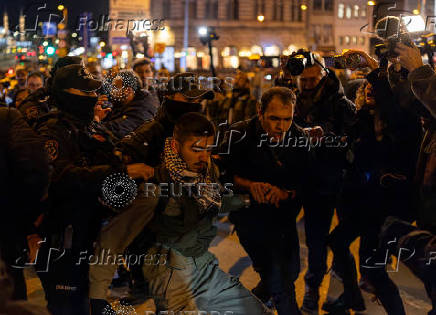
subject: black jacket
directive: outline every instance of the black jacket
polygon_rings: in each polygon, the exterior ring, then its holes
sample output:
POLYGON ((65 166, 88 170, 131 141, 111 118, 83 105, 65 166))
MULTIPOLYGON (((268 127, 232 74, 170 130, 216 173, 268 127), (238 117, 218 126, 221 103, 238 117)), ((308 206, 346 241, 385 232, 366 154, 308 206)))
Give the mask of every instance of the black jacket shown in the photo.
MULTIPOLYGON (((335 194, 339 192, 342 182, 342 170, 346 167, 345 160, 345 154, 347 145, 350 141, 349 136, 356 122, 356 109, 354 103, 345 97, 343 88, 339 80, 331 70, 328 75, 323 78, 319 84, 317 92, 314 96, 312 106, 303 110, 303 105, 301 99, 297 96, 297 103, 294 120, 300 127, 308 127, 321 126, 324 131, 324 136, 334 137, 331 145, 325 141, 320 145, 315 148, 316 156, 312 164, 308 173, 312 182, 312 191, 318 194, 326 195, 335 194), (341 142, 341 138, 347 140, 341 142)), ((312 198, 311 194, 308 198, 312 198)))
MULTIPOLYGON (((232 125, 226 135, 226 139, 221 146, 220 153, 220 159, 223 167, 227 172, 225 180, 232 182, 235 175, 252 181, 269 183, 283 189, 290 190, 297 190, 297 195, 301 195, 304 189, 306 181, 306 174, 311 156, 311 154, 305 146, 295 145, 295 141, 305 142, 306 136, 298 126, 293 124, 285 138, 283 146, 274 147, 261 140, 266 138, 263 130, 257 117, 244 121, 232 125)), ((253 211, 263 213, 266 208, 271 208, 271 211, 278 210, 273 206, 258 205, 253 199, 249 212, 253 214, 253 211)))
POLYGON ((356 116, 356 109, 353 102, 346 98, 342 85, 333 72, 329 72, 328 75, 323 78, 319 84, 319 89, 314 97, 313 104, 308 111, 303 113, 301 99, 297 96, 297 103, 294 120, 300 126, 304 128, 306 127, 321 126, 326 134, 343 136, 347 134, 354 124, 356 116))
POLYGON ((13 241, 14 237, 20 236, 24 237, 25 233, 32 232, 33 223, 42 211, 40 201, 47 192, 49 174, 48 163, 42 139, 29 127, 19 112, 16 109, 0 108, 0 209, 3 214, 3 218, 0 224, 0 242, 6 235, 9 245, 13 245, 13 241))
MULTIPOLYGON (((99 200, 101 196, 103 182, 109 175, 125 172, 125 167, 113 153, 114 145, 111 135, 97 124, 89 126, 79 121, 70 115, 60 112, 54 112, 45 117, 45 121, 41 121, 37 127, 38 132, 44 137, 45 145, 53 171, 49 193, 49 196, 52 206, 49 216, 49 230, 62 231, 67 225, 80 226, 92 226, 93 231, 83 228, 83 235, 98 233, 95 226, 99 226, 98 217, 104 214, 107 209, 99 200)), ((93 239, 89 236, 88 241, 93 239)))
POLYGON ((112 112, 108 116, 103 123, 105 127, 113 133, 116 137, 120 139, 136 129, 145 122, 151 120, 155 115, 157 110, 154 98, 148 91, 137 91, 134 98, 130 103, 123 105, 115 105, 112 112))

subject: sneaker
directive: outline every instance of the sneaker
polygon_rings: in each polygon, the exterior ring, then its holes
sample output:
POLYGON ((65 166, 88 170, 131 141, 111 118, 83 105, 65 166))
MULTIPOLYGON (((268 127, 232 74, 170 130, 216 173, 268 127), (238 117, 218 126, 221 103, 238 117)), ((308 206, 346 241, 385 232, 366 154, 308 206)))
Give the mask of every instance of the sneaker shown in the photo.
POLYGON ((303 301, 302 310, 311 314, 318 314, 319 293, 319 289, 317 288, 312 288, 308 286, 306 286, 306 290, 303 301))
POLYGON ((322 310, 332 314, 342 314, 346 313, 351 309, 354 311, 358 312, 362 312, 366 310, 365 304, 363 298, 361 294, 358 294, 353 297, 353 301, 351 303, 346 301, 345 300, 344 294, 340 295, 336 300, 329 300, 324 303, 322 307, 322 310))

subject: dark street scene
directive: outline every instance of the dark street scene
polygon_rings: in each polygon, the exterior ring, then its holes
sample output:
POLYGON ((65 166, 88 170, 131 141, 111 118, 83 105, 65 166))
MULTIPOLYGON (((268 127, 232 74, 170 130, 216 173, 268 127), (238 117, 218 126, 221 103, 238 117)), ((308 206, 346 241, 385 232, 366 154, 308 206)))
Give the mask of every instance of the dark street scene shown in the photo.
POLYGON ((425 315, 436 314, 436 0, 0 0, 0 315, 425 315))

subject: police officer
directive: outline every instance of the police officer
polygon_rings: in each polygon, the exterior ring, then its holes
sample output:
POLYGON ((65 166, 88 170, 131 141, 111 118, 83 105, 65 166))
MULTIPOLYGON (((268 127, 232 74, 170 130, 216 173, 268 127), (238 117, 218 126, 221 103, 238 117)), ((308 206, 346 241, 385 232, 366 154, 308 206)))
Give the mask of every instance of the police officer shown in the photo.
POLYGON ((39 261, 38 272, 45 290, 49 309, 54 315, 79 314, 89 314, 88 291, 88 265, 78 258, 92 253, 92 245, 99 230, 103 218, 107 216, 110 208, 107 203, 101 201, 102 184, 105 178, 115 173, 126 173, 133 178, 145 178, 147 168, 144 164, 123 165, 113 153, 114 144, 110 133, 97 124, 91 124, 94 118, 94 108, 97 101, 96 90, 101 86, 101 82, 93 79, 83 66, 75 64, 66 66, 58 70, 53 80, 53 95, 59 112, 53 117, 41 123, 36 129, 45 137, 45 146, 53 171, 49 193, 51 207, 45 223, 47 239, 42 248, 42 257, 39 261))

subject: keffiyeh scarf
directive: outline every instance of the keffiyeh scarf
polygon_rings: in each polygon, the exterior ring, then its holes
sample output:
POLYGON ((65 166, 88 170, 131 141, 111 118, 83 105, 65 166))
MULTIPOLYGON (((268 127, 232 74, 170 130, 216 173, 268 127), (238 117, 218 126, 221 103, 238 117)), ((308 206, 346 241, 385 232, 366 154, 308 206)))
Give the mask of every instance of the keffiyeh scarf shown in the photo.
POLYGON ((213 180, 213 176, 211 174, 211 168, 209 165, 205 173, 198 173, 187 170, 187 165, 180 156, 174 149, 171 144, 172 138, 167 138, 165 142, 164 155, 164 162, 172 180, 177 183, 192 185, 192 195, 200 207, 200 213, 203 214, 214 207, 221 208, 221 196, 220 191, 222 191, 222 186, 213 180), (200 193, 198 190, 200 186, 201 188, 200 193))

